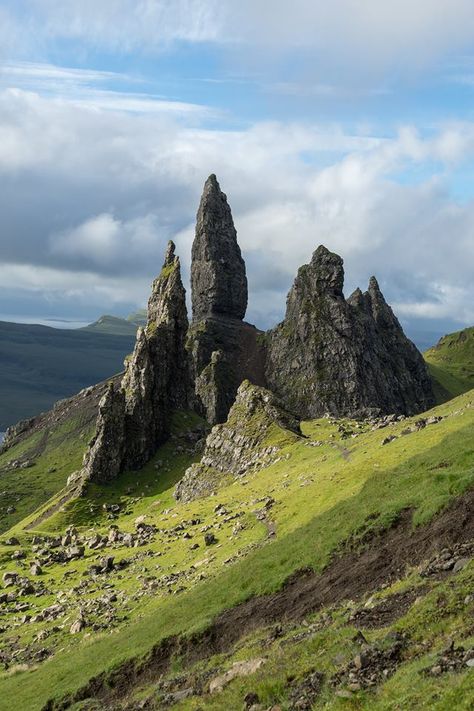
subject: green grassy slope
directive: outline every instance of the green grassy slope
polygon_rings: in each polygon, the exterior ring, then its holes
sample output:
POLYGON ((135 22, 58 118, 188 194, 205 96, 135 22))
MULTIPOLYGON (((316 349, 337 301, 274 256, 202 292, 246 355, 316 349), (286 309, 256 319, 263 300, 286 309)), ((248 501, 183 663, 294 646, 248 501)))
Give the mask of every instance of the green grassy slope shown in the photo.
POLYGON ((133 349, 135 339, 134 326, 129 335, 118 335, 85 331, 81 329, 71 330, 54 329, 48 327, 0 322, 0 432, 20 420, 50 409, 55 401, 72 395, 87 386, 97 383, 122 369, 124 357, 133 349))
POLYGON ((474 326, 442 337, 436 345, 425 352, 424 356, 434 381, 435 389, 435 395, 440 403, 474 388, 474 326))
MULTIPOLYGON (((374 531, 389 526, 406 507, 414 509, 414 525, 426 523, 456 496, 474 485, 474 393, 468 393, 433 411, 444 419, 417 431, 413 418, 374 432, 365 424, 319 420, 303 424, 304 433, 319 446, 300 440, 284 446, 281 461, 227 485, 217 495, 188 504, 176 504, 172 495, 174 484, 195 457, 186 442, 185 431, 196 424, 193 415, 182 413, 175 422, 175 436, 140 473, 128 473, 111 487, 90 487, 87 498, 68 504, 30 533, 21 522, 9 532, 18 537, 27 562, 11 560, 12 547, 0 547, 1 568, 28 574, 28 562, 33 559, 32 536, 63 533, 66 525, 75 524, 84 539, 98 532, 106 534, 112 522, 123 532, 133 532, 138 515, 157 529, 151 540, 136 550, 119 543, 98 551, 86 546, 85 557, 69 562, 43 565, 44 594, 22 596, 32 616, 59 600, 64 608, 54 625, 40 620, 20 623, 21 615, 6 603, 3 608, 1 641, 5 650, 16 644, 15 662, 0 676, 0 709, 20 708, 33 711, 82 687, 92 676, 109 671, 127 658, 147 655, 156 643, 172 634, 188 634, 205 628, 217 614, 253 596, 278 590, 291 573, 308 566, 320 572, 348 539, 356 547, 374 531), (93 579, 85 573, 89 566, 110 553, 117 562, 125 559, 127 567, 93 579), (117 597, 116 614, 103 626, 99 601, 112 590, 117 597), (269 509, 277 537, 269 538, 266 522, 258 515, 269 496, 274 500, 269 509), (79 635, 68 632, 83 606, 87 625, 79 635), (207 548, 203 541, 205 529, 214 531, 218 544, 207 548), (119 504, 121 510, 112 520, 105 504, 119 504), (39 648, 47 648, 46 661, 38 661, 39 648), (396 437, 388 445, 380 446, 387 433, 396 437), (223 504, 227 512, 222 516, 216 504, 223 504), (413 426, 411 434, 401 432, 413 426)), ((399 622, 420 648, 389 680, 379 685, 378 693, 362 691, 349 700, 337 696, 330 685, 324 686, 325 709, 468 708, 465 702, 472 688, 469 670, 432 683, 417 670, 429 661, 451 632, 469 642, 470 609, 458 606, 474 582, 473 564, 448 581, 439 583, 399 622), (419 706, 406 699, 409 688, 420 698, 419 706), (439 595, 446 597, 446 613, 440 616, 439 595)), ((241 708, 243 695, 257 685, 264 702, 288 704, 287 676, 318 664, 327 673, 339 664, 334 657, 354 654, 353 627, 347 624, 347 605, 333 612, 333 621, 308 640, 289 647, 267 646, 263 652, 258 640, 250 638, 225 658, 205 661, 214 669, 229 665, 235 658, 266 655, 268 661, 256 677, 234 682, 221 696, 189 699, 175 708, 241 708)), ((422 585, 418 570, 405 572, 410 585, 422 585)), ((157 679, 147 688, 131 689, 136 698, 153 692, 157 679)), ((182 672, 178 658, 171 673, 182 672)))

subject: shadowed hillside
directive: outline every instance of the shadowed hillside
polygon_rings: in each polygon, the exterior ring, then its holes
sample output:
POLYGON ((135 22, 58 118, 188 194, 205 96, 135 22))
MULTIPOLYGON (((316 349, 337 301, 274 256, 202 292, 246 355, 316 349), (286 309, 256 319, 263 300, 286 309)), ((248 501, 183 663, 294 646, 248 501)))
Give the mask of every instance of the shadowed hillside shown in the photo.
POLYGON ((56 329, 44 326, 0 322, 0 431, 22 419, 33 416, 52 407, 57 400, 73 395, 83 388, 94 384, 122 370, 124 357, 132 350, 135 340, 135 326, 116 318, 130 330, 125 335, 109 329, 105 330, 95 327, 73 330, 56 329))

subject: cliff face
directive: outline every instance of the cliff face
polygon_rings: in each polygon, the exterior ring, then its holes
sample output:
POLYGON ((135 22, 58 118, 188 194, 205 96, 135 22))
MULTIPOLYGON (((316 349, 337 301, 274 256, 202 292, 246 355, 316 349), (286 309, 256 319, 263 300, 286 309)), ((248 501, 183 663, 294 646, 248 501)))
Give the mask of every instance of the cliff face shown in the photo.
POLYGON ((310 264, 301 267, 288 296, 285 320, 268 334, 266 373, 268 384, 283 400, 286 405, 305 417, 316 417, 328 412, 338 415, 363 415, 371 412, 412 414, 429 408, 434 402, 430 379, 421 355, 413 344, 406 338, 398 321, 385 301, 375 278, 371 278, 368 291, 363 294, 359 289, 346 301, 342 292, 344 275, 342 259, 321 245, 314 253, 310 264))
POLYGON ((111 385, 100 403, 95 436, 85 457, 83 475, 86 480, 104 482, 114 479, 124 469, 139 468, 146 463, 169 434, 170 417, 173 410, 187 407, 189 391, 189 372, 185 342, 188 325, 185 300, 185 291, 181 280, 179 259, 174 253, 174 244, 170 241, 162 270, 153 284, 148 306, 147 328, 139 330, 134 352, 126 362, 126 370, 119 389, 111 385))
POLYGON ((133 356, 126 363, 126 369, 122 384, 125 393, 126 433, 127 444, 124 464, 128 468, 139 467, 146 463, 161 442, 168 436, 170 416, 173 409, 186 408, 188 399, 189 386, 187 358, 185 342, 188 325, 184 288, 181 280, 179 259, 174 253, 174 244, 170 242, 160 276, 153 282, 151 295, 148 304, 148 315, 146 328, 139 331, 133 356))
POLYGON ((193 319, 188 336, 188 348, 191 360, 192 378, 195 384, 195 407, 212 424, 224 422, 235 399, 239 384, 247 377, 257 384, 264 384, 264 362, 262 346, 260 340, 261 332, 243 321, 247 305, 247 281, 245 269, 230 208, 215 176, 211 175, 206 181, 197 215, 196 232, 192 248, 191 278, 193 319))

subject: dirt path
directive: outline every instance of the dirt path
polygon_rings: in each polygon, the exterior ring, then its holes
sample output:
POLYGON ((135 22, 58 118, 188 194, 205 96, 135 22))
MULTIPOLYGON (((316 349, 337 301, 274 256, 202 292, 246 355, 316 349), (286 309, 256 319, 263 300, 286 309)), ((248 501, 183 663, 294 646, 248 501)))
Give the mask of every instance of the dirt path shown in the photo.
POLYGON ((395 581, 401 577, 408 566, 414 566, 432 557, 444 548, 454 544, 474 540, 474 490, 470 490, 456 500, 425 526, 412 528, 412 512, 404 511, 392 528, 373 537, 362 551, 348 552, 333 560, 321 574, 309 570, 296 572, 278 593, 254 598, 219 615, 211 626, 204 632, 190 637, 172 638, 157 644, 146 661, 133 660, 122 665, 113 675, 102 675, 95 678, 75 695, 59 704, 48 704, 43 711, 66 709, 74 702, 92 697, 101 699, 105 709, 113 700, 124 699, 136 685, 151 682, 167 671, 172 656, 179 653, 185 665, 191 665, 201 659, 230 650, 238 640, 256 629, 276 622, 302 619, 326 605, 340 602, 346 599, 358 599, 364 594, 378 589, 383 583, 395 581))

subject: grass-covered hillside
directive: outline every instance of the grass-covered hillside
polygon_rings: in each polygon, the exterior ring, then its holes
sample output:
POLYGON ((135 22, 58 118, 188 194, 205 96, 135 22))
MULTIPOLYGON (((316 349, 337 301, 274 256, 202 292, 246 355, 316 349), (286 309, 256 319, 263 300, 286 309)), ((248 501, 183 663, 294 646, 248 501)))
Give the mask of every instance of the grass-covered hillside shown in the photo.
MULTIPOLYGON (((403 709, 471 709, 474 696, 474 516, 474 392, 469 392, 422 416, 371 423, 323 419, 302 423, 303 437, 282 438, 277 462, 239 477, 223 476, 224 486, 214 496, 177 504, 172 491, 188 466, 199 458, 198 438, 203 424, 192 413, 176 413, 172 438, 142 471, 125 473, 113 486, 89 486, 84 498, 62 503, 59 490, 41 512, 31 512, 2 535, 0 549, 0 661, 0 709, 31 711, 42 709, 164 709, 318 709, 383 711, 403 709)), ((47 471, 40 471, 34 486, 46 481, 47 471)))
POLYGON ((9 441, 10 446, 4 452, 0 447, 0 534, 37 509, 65 486, 68 476, 81 467, 83 455, 94 432, 99 400, 104 393, 106 384, 102 383, 84 390, 70 399, 57 402, 53 410, 37 416, 32 421, 16 427, 9 441))
POLYGON ((424 356, 435 384, 435 393, 440 403, 474 388, 474 326, 442 337, 436 345, 425 352, 424 356))
POLYGON ((36 325, 29 325, 0 322, 0 432, 21 420, 50 409, 57 400, 73 395, 83 388, 94 384, 122 370, 124 357, 134 348, 136 325, 119 318, 122 331, 112 330, 108 321, 108 329, 95 327, 90 330, 85 329, 65 330, 36 325))

